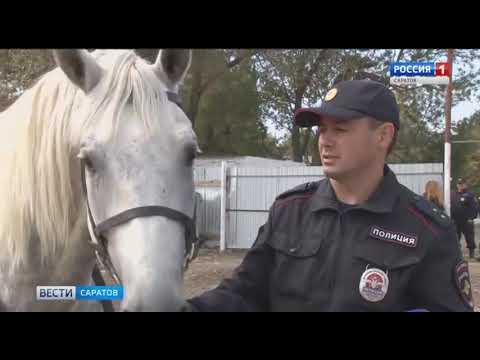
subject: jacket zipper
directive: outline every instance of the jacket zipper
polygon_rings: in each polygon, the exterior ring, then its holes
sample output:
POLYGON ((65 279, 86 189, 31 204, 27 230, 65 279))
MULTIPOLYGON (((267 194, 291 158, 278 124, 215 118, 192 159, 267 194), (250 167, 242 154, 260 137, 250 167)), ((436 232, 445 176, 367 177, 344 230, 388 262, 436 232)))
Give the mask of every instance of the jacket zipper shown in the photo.
POLYGON ((338 239, 336 239, 334 246, 333 258, 331 266, 330 265, 328 276, 330 277, 329 282, 329 290, 330 294, 329 299, 329 308, 331 309, 333 306, 333 301, 335 297, 336 278, 338 274, 337 267, 338 269, 338 262, 341 261, 340 257, 341 251, 343 247, 344 240, 343 217, 346 212, 338 211, 338 219, 340 230, 338 239))

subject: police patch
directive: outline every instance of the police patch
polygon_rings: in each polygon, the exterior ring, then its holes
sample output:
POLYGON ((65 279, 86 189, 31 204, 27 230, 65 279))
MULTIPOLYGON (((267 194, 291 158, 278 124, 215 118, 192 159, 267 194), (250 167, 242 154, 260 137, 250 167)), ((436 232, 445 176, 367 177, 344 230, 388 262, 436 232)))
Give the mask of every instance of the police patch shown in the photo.
POLYGON ((454 276, 456 285, 459 292, 463 301, 466 302, 472 309, 474 306, 470 278, 468 264, 466 261, 462 261, 455 266, 455 272, 454 276))
POLYGON ((388 275, 380 269, 372 268, 368 269, 362 274, 359 285, 359 290, 362 297, 366 300, 370 302, 378 302, 384 299, 385 295, 387 294, 389 283, 388 275))
POLYGON ((371 226, 369 235, 374 238, 386 241, 395 243, 401 245, 414 248, 417 246, 418 239, 416 235, 409 235, 398 232, 383 229, 377 226, 371 226))

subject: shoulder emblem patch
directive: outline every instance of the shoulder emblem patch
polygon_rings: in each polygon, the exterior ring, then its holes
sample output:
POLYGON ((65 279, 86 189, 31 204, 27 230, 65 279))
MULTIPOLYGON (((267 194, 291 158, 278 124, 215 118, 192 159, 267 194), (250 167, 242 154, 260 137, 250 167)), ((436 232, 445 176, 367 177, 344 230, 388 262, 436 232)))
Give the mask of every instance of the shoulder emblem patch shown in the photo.
POLYGON ((466 261, 460 261, 455 267, 454 271, 455 271, 454 275, 456 286, 462 299, 469 307, 473 308, 474 306, 473 300, 472 289, 470 279, 468 264, 466 261))

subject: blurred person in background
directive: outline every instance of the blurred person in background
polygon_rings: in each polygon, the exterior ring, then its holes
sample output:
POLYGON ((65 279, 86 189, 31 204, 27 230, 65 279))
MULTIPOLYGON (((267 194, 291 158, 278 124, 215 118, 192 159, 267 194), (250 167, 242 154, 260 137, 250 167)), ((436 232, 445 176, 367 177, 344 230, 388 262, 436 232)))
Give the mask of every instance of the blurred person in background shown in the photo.
POLYGON ((431 180, 427 182, 423 196, 429 201, 436 205, 437 207, 443 211, 445 211, 443 200, 443 193, 440 186, 439 182, 432 180, 431 180))

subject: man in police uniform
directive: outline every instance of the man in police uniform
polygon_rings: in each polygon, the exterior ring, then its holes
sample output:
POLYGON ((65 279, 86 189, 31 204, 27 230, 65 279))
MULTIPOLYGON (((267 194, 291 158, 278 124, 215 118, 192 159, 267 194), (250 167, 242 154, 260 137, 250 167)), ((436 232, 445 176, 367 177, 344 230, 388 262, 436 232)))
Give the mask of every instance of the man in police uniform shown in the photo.
POLYGON ((295 115, 296 124, 305 127, 319 125, 319 150, 326 179, 301 185, 278 196, 270 210, 268 220, 260 229, 255 243, 231 278, 223 280, 218 287, 188 301, 192 311, 410 311, 416 309, 431 311, 472 311, 473 307, 468 265, 463 259, 459 249, 455 229, 448 217, 433 205, 398 183, 396 177, 385 163, 386 156, 391 149, 400 126, 398 107, 393 93, 380 83, 368 80, 357 80, 339 83, 329 91, 320 108, 300 109, 295 115))
POLYGON ((474 258, 474 251, 476 247, 474 236, 474 220, 478 214, 478 204, 475 196, 472 192, 468 191, 468 187, 466 181, 460 177, 457 181, 457 192, 452 194, 452 219, 456 225, 458 239, 460 240, 463 232, 469 253, 470 258, 474 258))

